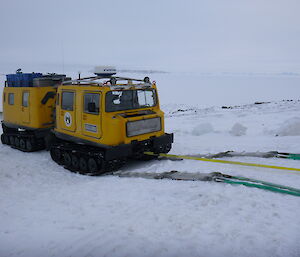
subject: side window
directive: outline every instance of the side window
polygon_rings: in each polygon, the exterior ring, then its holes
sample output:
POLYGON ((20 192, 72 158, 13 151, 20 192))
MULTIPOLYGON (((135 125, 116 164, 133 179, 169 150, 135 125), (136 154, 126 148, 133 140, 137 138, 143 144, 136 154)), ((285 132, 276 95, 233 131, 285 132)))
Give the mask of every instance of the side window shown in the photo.
POLYGON ((59 105, 59 95, 60 97, 59 93, 57 93, 56 104, 57 105, 59 105))
POLYGON ((100 95, 96 93, 85 93, 84 96, 84 112, 87 113, 95 114, 99 114, 99 106, 100 95))
POLYGON ((8 93, 8 104, 10 105, 14 105, 14 93, 8 93))
POLYGON ((23 92, 22 102, 22 106, 24 107, 28 107, 29 105, 29 92, 23 92))
POLYGON ((74 99, 75 93, 73 92, 62 92, 62 98, 61 102, 62 101, 61 107, 64 111, 65 110, 73 111, 74 105, 74 99))

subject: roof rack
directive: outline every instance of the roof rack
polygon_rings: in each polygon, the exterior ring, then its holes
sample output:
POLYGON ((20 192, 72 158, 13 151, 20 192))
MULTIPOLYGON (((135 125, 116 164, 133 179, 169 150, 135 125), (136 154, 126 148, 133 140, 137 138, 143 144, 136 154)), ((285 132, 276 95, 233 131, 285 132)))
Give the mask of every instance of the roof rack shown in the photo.
POLYGON ((131 86, 129 87, 136 86, 151 86, 151 82, 148 76, 143 79, 137 79, 124 77, 110 76, 105 77, 101 76, 93 76, 91 77, 80 78, 78 79, 65 81, 61 83, 64 85, 80 85, 85 86, 89 85, 94 86, 131 86), (119 81, 127 81, 127 83, 116 83, 119 81), (133 81, 140 82, 135 84, 134 85, 133 81), (102 79, 106 79, 106 81, 101 81, 99 80, 104 80, 102 79))

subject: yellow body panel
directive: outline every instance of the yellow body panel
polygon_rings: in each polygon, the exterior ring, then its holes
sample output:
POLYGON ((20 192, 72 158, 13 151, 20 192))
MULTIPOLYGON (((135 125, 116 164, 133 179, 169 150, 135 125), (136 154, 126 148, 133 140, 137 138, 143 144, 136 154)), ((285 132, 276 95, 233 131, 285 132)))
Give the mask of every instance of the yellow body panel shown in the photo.
MULTIPOLYGON (((158 137, 164 135, 164 113, 160 110, 158 98, 156 95, 157 102, 155 106, 141 109, 128 110, 124 111, 108 112, 105 111, 105 96, 108 91, 121 89, 113 89, 108 86, 82 85, 66 85, 62 86, 59 86, 57 91, 59 100, 56 106, 56 124, 55 131, 61 133, 81 139, 104 145, 113 146, 124 144, 128 144, 135 140, 140 141, 146 140, 152 137, 158 137), (161 131, 153 132, 136 136, 127 137, 126 132, 126 123, 129 121, 133 121, 153 118, 156 117, 161 117, 161 131), (84 93, 96 93, 100 95, 99 114, 89 114, 84 111, 84 93), (61 104, 62 92, 75 92, 74 105, 74 110, 63 110, 61 104), (145 110, 152 111, 152 114, 134 116, 133 115, 145 110), (89 129, 89 131, 86 130, 87 127, 93 128, 93 132, 89 129), (131 117, 126 117, 129 113, 131 117), (69 123, 71 119, 71 125, 69 123)), ((151 88, 157 90, 155 84, 152 84, 151 88)))
POLYGON ((57 92, 53 87, 5 87, 3 93, 3 121, 7 124, 11 124, 15 126, 23 127, 28 128, 48 128, 54 126, 53 110, 55 106, 55 98, 49 98, 45 105, 40 102, 48 92, 57 92), (14 102, 13 104, 9 104, 9 94, 13 94, 14 102), (27 104, 24 104, 24 99, 26 99, 27 104))

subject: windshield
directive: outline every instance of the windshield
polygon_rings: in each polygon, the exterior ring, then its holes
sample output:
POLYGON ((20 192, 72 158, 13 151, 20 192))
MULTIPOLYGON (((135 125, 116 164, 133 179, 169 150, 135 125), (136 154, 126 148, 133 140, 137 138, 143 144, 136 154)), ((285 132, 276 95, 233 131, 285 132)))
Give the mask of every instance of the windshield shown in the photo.
POLYGON ((155 90, 151 89, 149 90, 131 90, 113 91, 109 91, 106 95, 106 111, 109 112, 120 111, 125 110, 138 109, 143 108, 152 107, 156 105, 156 97, 155 90))

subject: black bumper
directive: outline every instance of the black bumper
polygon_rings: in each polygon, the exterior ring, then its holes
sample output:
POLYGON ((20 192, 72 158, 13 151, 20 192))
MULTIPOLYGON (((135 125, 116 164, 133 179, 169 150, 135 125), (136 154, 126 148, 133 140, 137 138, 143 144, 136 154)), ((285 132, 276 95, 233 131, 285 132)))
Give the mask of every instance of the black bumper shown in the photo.
POLYGON ((172 144, 174 140, 174 136, 173 133, 167 134, 166 132, 166 134, 160 137, 157 137, 153 138, 153 146, 152 151, 155 153, 166 153, 170 151, 171 147, 172 144))
POLYGON ((112 160, 121 158, 132 157, 143 155, 144 152, 148 151, 156 153, 166 153, 170 151, 174 138, 173 133, 167 134, 169 133, 167 133, 162 136, 158 137, 153 137, 147 140, 141 141, 134 141, 130 144, 119 145, 119 146, 109 148, 106 150, 105 157, 106 160, 112 160))

